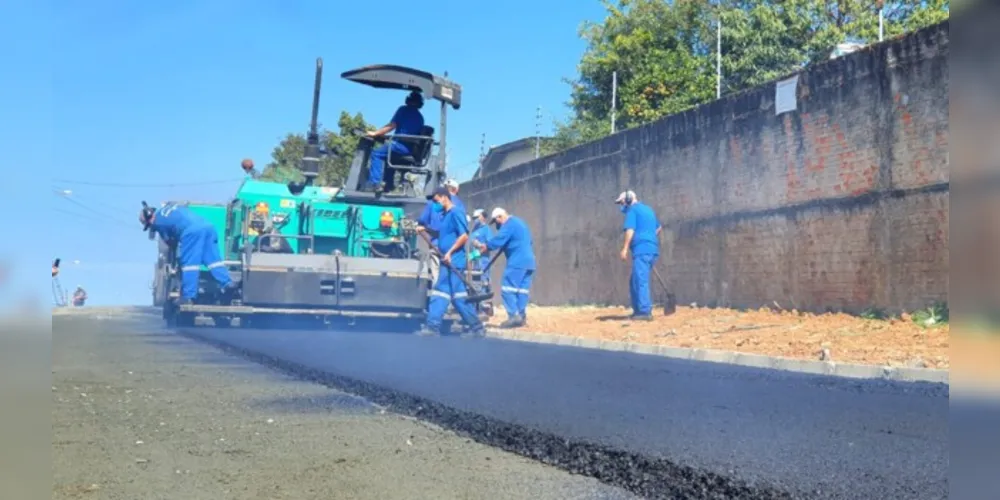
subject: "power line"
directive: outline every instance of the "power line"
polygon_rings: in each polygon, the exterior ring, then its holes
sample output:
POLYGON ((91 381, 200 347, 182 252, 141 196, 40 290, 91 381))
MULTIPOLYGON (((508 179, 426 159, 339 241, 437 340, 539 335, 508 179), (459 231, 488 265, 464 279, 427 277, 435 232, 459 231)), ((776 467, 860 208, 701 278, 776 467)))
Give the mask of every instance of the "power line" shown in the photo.
POLYGON ((53 208, 54 212, 77 217, 91 222, 103 224, 112 223, 119 224, 124 227, 128 226, 130 229, 134 229, 134 226, 118 219, 110 219, 106 217, 99 217, 85 213, 76 212, 58 208, 53 208))
POLYGON ((116 222, 122 224, 129 224, 120 219, 119 219, 117 215, 108 214, 95 209, 70 197, 66 196, 61 192, 57 190, 54 190, 54 194, 58 197, 63 199, 93 214, 102 219, 116 222))
POLYGON ((118 183, 104 182, 84 181, 65 179, 53 179, 53 182, 81 185, 105 187, 132 188, 147 188, 170 187, 213 185, 239 182, 243 180, 242 178, 233 178, 222 180, 204 181, 173 183, 118 183))

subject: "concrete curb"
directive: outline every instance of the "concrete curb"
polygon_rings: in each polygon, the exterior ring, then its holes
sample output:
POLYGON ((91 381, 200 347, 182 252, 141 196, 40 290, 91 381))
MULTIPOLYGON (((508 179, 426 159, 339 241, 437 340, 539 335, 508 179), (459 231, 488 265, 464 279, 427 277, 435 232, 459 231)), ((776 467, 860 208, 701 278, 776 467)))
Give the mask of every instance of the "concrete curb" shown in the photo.
POLYGON ((489 337, 527 342, 542 343, 611 351, 619 351, 681 359, 787 371, 803 373, 861 379, 878 379, 902 382, 928 382, 949 385, 949 371, 936 369, 880 366, 806 360, 708 349, 688 348, 582 338, 566 335, 533 333, 514 330, 498 330, 490 328, 487 333, 489 337))

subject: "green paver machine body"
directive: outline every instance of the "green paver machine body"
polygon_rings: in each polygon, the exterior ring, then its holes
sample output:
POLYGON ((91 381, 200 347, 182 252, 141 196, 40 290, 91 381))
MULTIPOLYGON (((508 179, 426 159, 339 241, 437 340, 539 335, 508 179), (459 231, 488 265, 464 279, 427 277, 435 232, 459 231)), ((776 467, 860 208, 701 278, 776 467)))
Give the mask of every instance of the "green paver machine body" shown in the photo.
MULTIPOLYGON (((193 326, 197 317, 208 317, 223 325, 292 316, 306 317, 334 324, 339 319, 355 325, 359 320, 374 320, 381 329, 387 320, 401 320, 409 329, 423 320, 432 286, 427 249, 416 233, 416 219, 426 202, 426 196, 446 175, 431 158, 431 147, 438 144, 432 136, 402 138, 423 143, 417 158, 390 158, 389 163, 409 177, 408 191, 400 194, 367 192, 363 191, 373 140, 360 140, 346 185, 339 188, 312 185, 319 172, 319 158, 326 153, 319 149, 317 122, 323 61, 317 61, 311 124, 305 154, 300 167, 305 182, 287 184, 247 178, 229 204, 187 203, 190 208, 210 221, 218 230, 220 250, 233 279, 240 282, 240 295, 234 299, 222 299, 207 269, 203 268, 196 303, 174 306, 180 284, 175 255, 165 255, 162 243, 153 302, 162 304, 167 322, 193 326), (419 192, 412 179, 424 177, 419 192)), ((371 66, 343 73, 345 78, 380 88, 418 89, 442 101, 442 132, 445 128, 445 104, 458 108, 461 91, 459 86, 421 71, 395 66, 371 66)))

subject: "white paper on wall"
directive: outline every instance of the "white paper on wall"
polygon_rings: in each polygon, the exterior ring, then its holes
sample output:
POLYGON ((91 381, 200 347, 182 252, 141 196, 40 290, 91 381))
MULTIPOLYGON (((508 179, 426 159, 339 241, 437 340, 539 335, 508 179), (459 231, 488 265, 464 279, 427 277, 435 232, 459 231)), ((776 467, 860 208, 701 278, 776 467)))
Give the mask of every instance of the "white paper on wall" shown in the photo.
POLYGON ((775 111, 777 115, 790 111, 797 110, 797 92, 798 74, 785 80, 777 82, 775 89, 775 111))

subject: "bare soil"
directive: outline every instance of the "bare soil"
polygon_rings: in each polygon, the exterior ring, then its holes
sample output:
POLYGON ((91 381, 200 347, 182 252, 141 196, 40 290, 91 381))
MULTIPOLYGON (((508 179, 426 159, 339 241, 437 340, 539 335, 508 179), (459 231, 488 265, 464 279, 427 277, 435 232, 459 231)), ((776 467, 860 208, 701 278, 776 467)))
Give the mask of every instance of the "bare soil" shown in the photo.
MULTIPOLYGON (((654 309, 654 322, 629 320, 630 309, 619 307, 531 307, 528 311, 528 325, 519 330, 529 332, 568 335, 586 338, 694 348, 722 350, 803 359, 827 359, 835 362, 948 369, 950 365, 949 350, 950 330, 948 324, 926 327, 915 323, 906 315, 894 320, 865 319, 842 313, 817 314, 766 309, 743 311, 723 308, 679 307, 673 315, 664 316, 662 308, 654 309)), ((501 311, 492 320, 496 324, 507 318, 501 311)))

